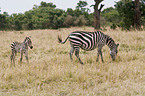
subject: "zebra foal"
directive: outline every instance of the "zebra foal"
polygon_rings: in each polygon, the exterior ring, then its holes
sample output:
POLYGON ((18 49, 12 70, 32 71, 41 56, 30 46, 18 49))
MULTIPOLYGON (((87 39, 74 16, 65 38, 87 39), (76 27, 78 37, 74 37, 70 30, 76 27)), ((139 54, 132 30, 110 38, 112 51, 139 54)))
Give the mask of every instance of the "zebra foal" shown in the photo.
POLYGON ((71 33, 70 33, 68 37, 63 41, 62 40, 60 36, 58 36, 58 39, 59 43, 64 44, 67 40, 68 38, 71 46, 71 48, 70 53, 69 53, 71 61, 73 60, 72 57, 72 56, 75 50, 75 54, 81 64, 83 64, 83 63, 80 58, 79 56, 79 52, 80 48, 86 51, 90 51, 95 49, 96 47, 98 48, 97 59, 96 61, 98 61, 99 55, 101 56, 102 63, 103 61, 102 51, 101 51, 103 46, 106 45, 110 48, 110 54, 113 61, 114 61, 118 51, 117 50, 117 46, 118 48, 119 44, 115 44, 114 40, 109 36, 104 34, 105 33, 99 32, 101 31, 92 32, 76 31, 71 33))
POLYGON ((26 37, 23 42, 23 43, 16 42, 16 41, 11 44, 11 51, 12 53, 10 59, 11 57, 11 64, 13 60, 14 67, 15 65, 15 60, 14 60, 17 52, 19 52, 21 54, 20 63, 22 62, 23 53, 24 53, 27 61, 27 63, 29 63, 28 58, 28 52, 27 54, 28 50, 28 48, 29 46, 31 50, 33 48, 31 38, 31 36, 27 37, 26 37))

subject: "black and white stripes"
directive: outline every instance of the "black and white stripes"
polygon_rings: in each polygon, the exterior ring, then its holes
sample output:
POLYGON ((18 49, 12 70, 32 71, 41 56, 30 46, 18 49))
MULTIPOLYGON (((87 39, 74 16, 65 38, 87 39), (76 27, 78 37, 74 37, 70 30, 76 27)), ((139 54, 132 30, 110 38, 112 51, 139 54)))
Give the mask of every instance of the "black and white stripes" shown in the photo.
POLYGON ((95 45, 96 41, 94 40, 95 36, 95 34, 93 33, 87 32, 89 33, 85 32, 72 32, 70 36, 68 37, 71 39, 69 39, 74 48, 81 47, 79 48, 83 48, 82 49, 87 51, 92 50, 96 47, 95 45))
POLYGON ((14 41, 11 45, 11 50, 14 50, 15 48, 16 43, 14 41))
POLYGON ((24 52, 27 62, 28 62, 28 53, 27 55, 28 50, 28 46, 32 49, 33 48, 31 38, 30 40, 31 36, 30 36, 25 38, 23 43, 15 42, 14 41, 11 45, 12 54, 11 55, 11 63, 13 60, 13 62, 15 66, 15 61, 14 60, 17 52, 21 53, 20 63, 22 61, 22 57, 24 52))
POLYGON ((90 51, 96 49, 94 48, 98 47, 98 51, 97 62, 98 60, 99 55, 101 55, 101 59, 103 62, 102 52, 101 50, 104 45, 108 45, 108 47, 109 47, 111 51, 110 54, 113 60, 115 60, 115 56, 117 55, 117 48, 119 44, 115 44, 114 40, 110 37, 99 31, 95 32, 88 32, 80 31, 77 31, 73 32, 66 38, 64 42, 63 43, 61 39, 58 35, 58 39, 60 43, 64 44, 67 40, 68 39, 69 39, 71 46, 70 57, 72 61, 72 55, 75 50, 75 54, 76 56, 79 60, 82 65, 83 63, 79 57, 79 50, 80 48, 86 51, 90 51))

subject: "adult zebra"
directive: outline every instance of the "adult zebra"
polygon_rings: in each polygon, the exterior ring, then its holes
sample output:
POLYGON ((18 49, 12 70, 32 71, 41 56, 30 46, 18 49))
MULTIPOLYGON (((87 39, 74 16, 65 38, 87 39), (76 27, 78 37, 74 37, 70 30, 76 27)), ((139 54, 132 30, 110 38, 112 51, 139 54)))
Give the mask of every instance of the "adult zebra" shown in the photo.
POLYGON ((71 47, 70 54, 69 52, 71 61, 73 60, 72 57, 72 56, 75 50, 75 54, 81 64, 83 64, 83 62, 81 60, 79 56, 79 52, 80 48, 86 51, 90 51, 96 49, 94 48, 98 47, 97 60, 96 60, 97 62, 100 54, 101 56, 102 63, 103 61, 102 51, 101 51, 103 46, 106 45, 110 48, 110 54, 113 61, 114 61, 118 51, 117 50, 117 46, 118 48, 119 44, 115 44, 114 40, 109 36, 104 34, 105 33, 99 32, 101 31, 92 32, 77 31, 73 32, 70 34, 69 35, 65 40, 66 41, 62 41, 61 37, 59 35, 58 37, 59 43, 64 44, 67 40, 68 39, 69 39, 71 47))

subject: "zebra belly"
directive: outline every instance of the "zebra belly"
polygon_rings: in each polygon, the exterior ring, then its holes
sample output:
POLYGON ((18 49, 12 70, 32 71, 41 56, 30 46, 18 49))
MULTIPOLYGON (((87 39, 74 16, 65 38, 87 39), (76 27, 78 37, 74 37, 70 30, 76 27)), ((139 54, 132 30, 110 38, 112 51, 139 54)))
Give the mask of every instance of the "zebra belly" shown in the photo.
POLYGON ((23 53, 27 50, 22 46, 15 46, 15 51, 19 53, 23 53))

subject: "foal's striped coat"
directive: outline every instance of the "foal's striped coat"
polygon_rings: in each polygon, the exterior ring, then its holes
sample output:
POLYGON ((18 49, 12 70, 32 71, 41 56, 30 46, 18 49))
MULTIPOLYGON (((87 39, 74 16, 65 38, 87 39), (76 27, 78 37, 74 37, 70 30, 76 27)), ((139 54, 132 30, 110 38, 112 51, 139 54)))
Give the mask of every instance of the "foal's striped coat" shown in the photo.
POLYGON ((83 63, 80 58, 79 56, 79 52, 80 48, 86 51, 90 51, 96 49, 94 48, 98 47, 97 60, 98 62, 99 55, 101 55, 101 59, 103 63, 102 51, 101 51, 103 46, 106 45, 110 48, 110 54, 113 61, 114 61, 117 54, 117 48, 119 45, 120 44, 115 44, 114 40, 110 37, 99 31, 93 32, 92 32, 76 31, 74 32, 73 32, 70 34, 69 35, 65 40, 66 41, 61 41, 63 40, 59 37, 61 36, 58 36, 59 43, 64 44, 67 40, 68 39, 69 39, 71 47, 70 54, 70 58, 72 62, 72 59, 73 61, 72 56, 75 50, 75 54, 81 64, 83 64, 83 63))
POLYGON ((23 43, 16 42, 16 41, 11 44, 11 51, 12 53, 10 59, 11 57, 11 64, 13 60, 14 65, 15 67, 15 60, 14 60, 17 52, 21 53, 20 64, 22 61, 23 52, 24 53, 27 61, 29 64, 28 59, 28 53, 27 55, 28 50, 28 46, 29 46, 31 50, 33 48, 31 38, 31 36, 25 38, 23 43))

